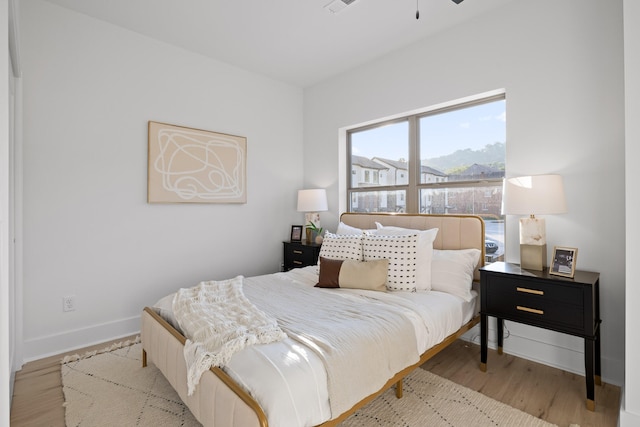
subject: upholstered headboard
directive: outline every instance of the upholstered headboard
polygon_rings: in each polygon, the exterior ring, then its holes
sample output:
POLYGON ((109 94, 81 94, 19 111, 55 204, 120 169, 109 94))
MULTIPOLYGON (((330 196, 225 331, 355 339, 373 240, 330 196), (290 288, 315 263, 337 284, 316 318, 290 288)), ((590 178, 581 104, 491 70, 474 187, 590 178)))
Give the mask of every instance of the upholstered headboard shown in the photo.
POLYGON ((342 222, 350 226, 362 229, 376 229, 376 222, 386 226, 394 226, 413 229, 425 230, 435 228, 439 229, 434 245, 434 249, 445 249, 450 250, 475 248, 481 250, 481 257, 474 273, 474 280, 479 281, 480 277, 478 269, 484 265, 485 255, 485 223, 479 216, 471 215, 448 215, 373 213, 343 213, 340 218, 342 222))

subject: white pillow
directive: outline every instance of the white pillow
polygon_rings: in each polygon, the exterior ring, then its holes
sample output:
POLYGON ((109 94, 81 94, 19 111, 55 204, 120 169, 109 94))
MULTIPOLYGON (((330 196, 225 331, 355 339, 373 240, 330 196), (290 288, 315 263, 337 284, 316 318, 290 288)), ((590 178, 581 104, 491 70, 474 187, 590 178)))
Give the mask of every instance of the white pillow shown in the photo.
POLYGON ((444 292, 461 297, 466 301, 471 301, 472 298, 471 291, 475 268, 481 255, 481 251, 477 249, 449 250, 441 250, 433 249, 432 270, 432 290, 444 292))
POLYGON ((377 229, 374 234, 377 235, 395 236, 418 234, 418 261, 417 266, 416 289, 419 291, 428 291, 432 289, 431 280, 431 265, 433 249, 433 243, 437 235, 439 229, 435 228, 427 230, 408 229, 394 226, 384 226, 376 222, 377 229))
POLYGON ((360 235, 365 233, 369 233, 375 230, 366 230, 355 227, 350 226, 346 224, 345 224, 341 221, 338 226, 336 232, 337 235, 360 235))
POLYGON ((328 232, 325 233, 322 245, 320 249, 319 258, 322 257, 329 259, 335 259, 344 260, 349 259, 359 261, 363 261, 363 252, 362 247, 363 235, 339 235, 328 232))
POLYGON ((388 290, 393 291, 405 291, 416 292, 416 276, 418 252, 418 234, 412 235, 389 236, 379 235, 364 235, 363 246, 364 261, 368 261, 385 258, 389 260, 387 279, 386 285, 388 290))

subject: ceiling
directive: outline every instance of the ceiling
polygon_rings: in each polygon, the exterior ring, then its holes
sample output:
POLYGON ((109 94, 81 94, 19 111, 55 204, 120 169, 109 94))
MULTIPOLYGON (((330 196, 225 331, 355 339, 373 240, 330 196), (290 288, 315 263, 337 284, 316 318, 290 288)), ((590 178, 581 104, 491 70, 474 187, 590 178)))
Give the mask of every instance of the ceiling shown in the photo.
POLYGON ((514 0, 466 0, 458 5, 451 0, 356 0, 337 14, 333 14, 324 8, 332 0, 46 0, 50 2, 159 40, 299 87, 306 87, 362 64, 514 0), (420 9, 420 20, 415 20, 417 1, 420 9))

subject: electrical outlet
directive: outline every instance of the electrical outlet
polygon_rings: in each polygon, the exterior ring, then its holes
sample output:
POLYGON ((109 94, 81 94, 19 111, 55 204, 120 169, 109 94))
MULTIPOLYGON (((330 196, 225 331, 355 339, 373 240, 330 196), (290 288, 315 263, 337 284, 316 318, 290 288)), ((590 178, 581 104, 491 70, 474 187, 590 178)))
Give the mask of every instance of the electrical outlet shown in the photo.
POLYGON ((63 310, 64 312, 75 311, 76 307, 75 300, 75 296, 71 295, 73 296, 67 296, 63 297, 63 310))

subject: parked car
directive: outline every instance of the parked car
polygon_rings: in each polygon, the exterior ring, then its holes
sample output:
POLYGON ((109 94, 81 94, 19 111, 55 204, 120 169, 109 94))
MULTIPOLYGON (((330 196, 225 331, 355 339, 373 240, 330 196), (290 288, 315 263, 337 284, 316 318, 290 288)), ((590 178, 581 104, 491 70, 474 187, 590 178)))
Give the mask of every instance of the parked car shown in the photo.
POLYGON ((495 253, 498 249, 499 247, 497 243, 493 241, 489 240, 485 240, 485 251, 487 254, 491 254, 495 253))

